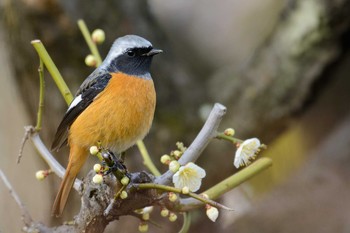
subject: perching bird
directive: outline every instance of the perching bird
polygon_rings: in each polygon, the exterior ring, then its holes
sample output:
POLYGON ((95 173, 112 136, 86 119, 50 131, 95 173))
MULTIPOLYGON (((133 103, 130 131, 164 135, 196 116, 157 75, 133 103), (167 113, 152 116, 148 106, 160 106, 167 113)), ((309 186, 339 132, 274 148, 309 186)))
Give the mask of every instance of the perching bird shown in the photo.
POLYGON ((143 139, 150 129, 153 119, 156 101, 156 94, 150 72, 150 66, 154 55, 162 52, 162 50, 154 49, 149 41, 136 35, 127 35, 117 39, 112 46, 107 56, 101 65, 83 82, 65 114, 57 130, 51 149, 58 150, 68 143, 70 148, 69 162, 53 206, 52 214, 58 216, 62 214, 75 179, 86 160, 90 147, 100 142, 102 147, 107 148, 116 153, 123 152, 135 144, 137 140, 143 139))

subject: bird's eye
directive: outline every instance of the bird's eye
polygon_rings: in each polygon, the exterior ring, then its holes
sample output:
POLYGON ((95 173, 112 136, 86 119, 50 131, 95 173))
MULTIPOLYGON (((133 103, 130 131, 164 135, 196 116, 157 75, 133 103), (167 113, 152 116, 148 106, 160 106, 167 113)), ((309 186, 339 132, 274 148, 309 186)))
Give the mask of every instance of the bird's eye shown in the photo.
POLYGON ((127 55, 130 57, 134 57, 135 56, 135 52, 131 50, 129 50, 128 52, 127 50, 127 55))

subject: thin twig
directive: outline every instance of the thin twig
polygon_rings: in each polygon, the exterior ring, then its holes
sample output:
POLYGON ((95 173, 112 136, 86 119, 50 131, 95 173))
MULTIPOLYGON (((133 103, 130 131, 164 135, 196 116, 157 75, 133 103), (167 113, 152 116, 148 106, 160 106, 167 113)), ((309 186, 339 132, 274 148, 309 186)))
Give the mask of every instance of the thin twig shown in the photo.
POLYGON ((88 46, 92 54, 95 58, 97 62, 97 68, 102 62, 102 60, 96 45, 92 40, 91 35, 84 21, 85 20, 80 19, 79 21, 78 19, 78 26, 81 31, 88 46))
POLYGON ((44 66, 43 61, 40 57, 40 64, 38 69, 39 77, 39 102, 37 116, 37 122, 35 127, 35 131, 40 131, 42 126, 42 116, 44 105, 45 86, 44 73, 44 66))
POLYGON ((108 216, 113 208, 115 203, 116 203, 116 199, 115 198, 111 199, 111 200, 109 204, 106 209, 105 209, 103 214, 104 216, 108 216))
POLYGON ((17 164, 19 164, 21 159, 23 155, 23 151, 25 144, 32 134, 34 129, 34 127, 32 126, 26 126, 24 127, 25 131, 25 132, 21 142, 19 153, 17 159, 17 164))
POLYGON ((217 133, 216 137, 217 139, 221 139, 226 140, 235 144, 240 143, 244 142, 243 141, 243 140, 230 136, 228 136, 223 133, 217 133))
MULTIPOLYGON (((135 187, 138 189, 156 189, 165 192, 172 192, 182 194, 182 189, 177 188, 169 186, 151 183, 142 183, 140 184, 134 184, 134 188, 135 187)), ((208 204, 215 207, 230 211, 233 211, 233 209, 223 205, 210 199, 208 199, 198 194, 190 192, 191 193, 185 194, 203 203, 204 204, 208 204)))
POLYGON ((13 188, 11 184, 1 169, 0 170, 0 177, 3 181, 9 192, 19 207, 21 211, 22 215, 22 219, 24 223, 26 226, 30 226, 33 221, 28 211, 25 206, 20 199, 18 195, 13 188))
MULTIPOLYGON (((195 139, 192 143, 187 149, 184 153, 179 160, 180 165, 184 165, 190 162, 195 162, 211 140, 217 135, 217 129, 222 119, 226 112, 226 107, 218 103, 216 103, 213 108, 205 123, 203 127, 195 139)), ((167 185, 171 184, 171 179, 174 173, 169 170, 159 177, 156 178, 155 183, 160 184, 167 185)))

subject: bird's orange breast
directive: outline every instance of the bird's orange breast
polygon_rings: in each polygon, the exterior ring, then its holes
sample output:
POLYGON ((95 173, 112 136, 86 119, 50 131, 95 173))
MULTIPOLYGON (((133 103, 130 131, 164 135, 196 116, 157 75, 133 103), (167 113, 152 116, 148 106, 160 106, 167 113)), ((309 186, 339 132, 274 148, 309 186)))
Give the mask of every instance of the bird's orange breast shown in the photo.
POLYGON ((146 79, 127 75, 120 73, 114 73, 107 86, 81 114, 77 118, 70 127, 69 138, 69 144, 72 144, 87 148, 99 142, 104 146, 118 153, 122 152, 130 147, 145 136, 150 129, 153 119, 155 109, 156 97, 154 86, 152 79, 146 79))

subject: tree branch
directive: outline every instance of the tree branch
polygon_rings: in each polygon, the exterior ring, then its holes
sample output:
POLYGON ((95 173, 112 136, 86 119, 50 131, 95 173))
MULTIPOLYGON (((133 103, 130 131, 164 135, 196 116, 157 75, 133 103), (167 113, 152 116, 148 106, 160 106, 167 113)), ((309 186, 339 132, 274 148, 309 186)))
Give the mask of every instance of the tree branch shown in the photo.
MULTIPOLYGON (((260 158, 249 166, 232 175, 204 192, 210 199, 216 199, 222 195, 229 191, 258 174, 272 165, 272 160, 269 158, 260 158)), ((193 198, 185 198, 180 200, 180 207, 181 205, 180 211, 187 211, 196 208, 203 205, 203 203, 193 198)))
MULTIPOLYGON (((54 157, 47 148, 42 141, 39 135, 34 129, 32 126, 28 126, 30 127, 26 130, 30 130, 29 128, 32 128, 32 132, 30 138, 33 144, 41 156, 49 166, 50 168, 58 177, 63 178, 65 171, 65 170, 61 165, 54 157)), ((78 191, 81 185, 81 181, 82 180, 76 179, 74 183, 74 189, 78 191)))
POLYGON ((30 215, 25 206, 20 199, 18 195, 13 188, 11 184, 1 169, 0 170, 0 177, 3 181, 6 187, 8 188, 9 192, 14 199, 17 204, 20 208, 22 215, 22 219, 24 223, 26 226, 30 226, 31 225, 33 221, 30 215))
MULTIPOLYGON (((217 134, 217 129, 219 126, 222 119, 226 112, 226 107, 218 103, 216 103, 213 108, 204 125, 199 133, 195 139, 192 143, 187 149, 178 161, 181 165, 185 165, 189 162, 195 162, 201 154, 208 144, 217 134)), ((156 178, 155 183, 158 184, 167 185, 171 184, 171 180, 174 173, 169 170, 159 177, 156 178)))

